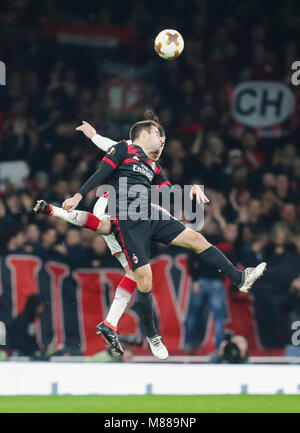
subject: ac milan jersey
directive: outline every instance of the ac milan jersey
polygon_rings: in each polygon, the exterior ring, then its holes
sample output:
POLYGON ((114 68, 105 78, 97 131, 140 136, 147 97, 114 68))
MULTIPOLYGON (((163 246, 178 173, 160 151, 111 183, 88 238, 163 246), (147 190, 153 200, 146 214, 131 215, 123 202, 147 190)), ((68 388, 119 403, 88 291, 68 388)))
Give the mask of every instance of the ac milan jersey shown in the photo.
POLYGON ((170 184, 157 163, 149 159, 140 146, 132 144, 129 145, 125 140, 123 140, 110 148, 102 160, 99 169, 88 180, 79 191, 83 196, 96 187, 104 183, 113 186, 116 192, 117 205, 116 208, 118 214, 123 206, 127 208, 134 200, 138 198, 148 205, 148 210, 150 210, 151 196, 151 185, 157 185, 157 188, 170 184))

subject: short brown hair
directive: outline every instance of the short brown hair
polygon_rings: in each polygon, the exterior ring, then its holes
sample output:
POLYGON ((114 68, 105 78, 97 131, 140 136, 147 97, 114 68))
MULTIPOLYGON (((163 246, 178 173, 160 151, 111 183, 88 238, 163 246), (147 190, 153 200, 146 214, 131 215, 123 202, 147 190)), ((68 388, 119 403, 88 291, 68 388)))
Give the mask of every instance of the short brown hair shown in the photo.
POLYGON ((154 110, 150 107, 146 107, 144 110, 144 120, 152 120, 158 124, 157 126, 159 130, 160 134, 161 137, 165 137, 165 131, 159 120, 158 116, 155 114, 154 110))
POLYGON ((157 123, 160 123, 159 120, 158 116, 155 114, 154 110, 150 107, 146 107, 144 110, 144 120, 152 120, 157 123))
POLYGON ((155 127, 159 129, 161 136, 161 125, 156 122, 152 120, 146 120, 137 122, 131 127, 130 132, 130 139, 132 142, 140 136, 142 130, 145 130, 150 133, 151 127, 155 127))

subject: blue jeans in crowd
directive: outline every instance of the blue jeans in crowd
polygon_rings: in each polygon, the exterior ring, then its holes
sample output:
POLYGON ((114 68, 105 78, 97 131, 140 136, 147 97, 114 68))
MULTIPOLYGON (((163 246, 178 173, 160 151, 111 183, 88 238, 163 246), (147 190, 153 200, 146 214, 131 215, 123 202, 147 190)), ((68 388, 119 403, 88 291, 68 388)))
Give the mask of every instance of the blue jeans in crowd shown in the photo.
POLYGON ((299 364, 300 362, 300 344, 299 346, 295 346, 295 345, 290 344, 285 346, 285 356, 294 357, 299 357, 299 364))
POLYGON ((198 282, 200 286, 200 292, 192 292, 190 299, 190 301, 186 324, 185 349, 191 351, 197 349, 204 337, 203 333, 206 327, 206 321, 203 316, 207 317, 205 314, 205 304, 213 315, 215 324, 215 345, 217 350, 224 339, 224 323, 226 319, 225 300, 226 297, 224 284, 222 280, 204 278, 200 278, 198 282))

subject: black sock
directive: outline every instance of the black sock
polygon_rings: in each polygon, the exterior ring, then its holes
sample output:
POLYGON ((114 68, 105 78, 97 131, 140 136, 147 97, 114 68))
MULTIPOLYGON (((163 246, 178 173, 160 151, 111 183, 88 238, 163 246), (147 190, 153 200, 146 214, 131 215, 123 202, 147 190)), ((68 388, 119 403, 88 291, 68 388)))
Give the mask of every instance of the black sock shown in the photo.
POLYGON ((243 279, 243 272, 238 270, 228 259, 219 249, 214 246, 213 245, 198 255, 205 263, 213 266, 217 268, 221 271, 232 280, 232 282, 238 286, 242 285, 243 279))
POLYGON ((142 318, 146 331, 146 333, 147 337, 152 338, 158 335, 154 322, 153 310, 152 293, 151 291, 146 293, 141 291, 137 289, 137 299, 142 318))

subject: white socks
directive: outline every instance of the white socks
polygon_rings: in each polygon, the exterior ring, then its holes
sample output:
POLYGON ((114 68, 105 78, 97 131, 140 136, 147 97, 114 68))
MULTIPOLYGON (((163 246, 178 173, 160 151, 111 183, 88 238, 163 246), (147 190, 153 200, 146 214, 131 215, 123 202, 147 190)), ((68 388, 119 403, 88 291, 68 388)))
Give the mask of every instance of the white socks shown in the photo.
POLYGON ((117 327, 118 323, 128 304, 131 298, 132 294, 126 291, 119 287, 117 287, 114 299, 112 303, 105 321, 111 324, 112 326, 117 327))
POLYGON ((54 216, 62 219, 74 225, 82 227, 86 222, 88 213, 86 211, 76 210, 76 209, 70 212, 68 212, 62 208, 58 207, 52 205, 53 211, 52 217, 53 216, 54 216))

